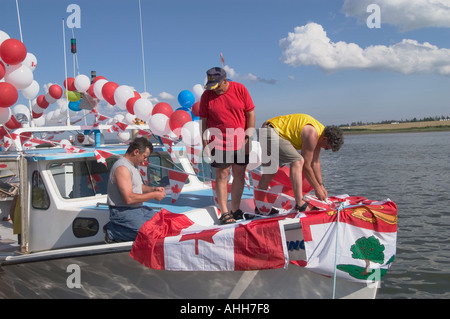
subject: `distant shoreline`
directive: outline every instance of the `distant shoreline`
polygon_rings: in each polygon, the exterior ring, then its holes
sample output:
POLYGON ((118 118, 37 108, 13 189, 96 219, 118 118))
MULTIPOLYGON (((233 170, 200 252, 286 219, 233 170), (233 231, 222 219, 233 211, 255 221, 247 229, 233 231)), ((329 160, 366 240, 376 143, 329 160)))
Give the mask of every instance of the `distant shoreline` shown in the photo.
POLYGON ((411 122, 401 123, 383 124, 365 125, 359 126, 341 127, 345 135, 346 134, 369 134, 392 133, 397 133, 420 132, 429 132, 450 131, 450 121, 426 121, 422 122, 411 122))

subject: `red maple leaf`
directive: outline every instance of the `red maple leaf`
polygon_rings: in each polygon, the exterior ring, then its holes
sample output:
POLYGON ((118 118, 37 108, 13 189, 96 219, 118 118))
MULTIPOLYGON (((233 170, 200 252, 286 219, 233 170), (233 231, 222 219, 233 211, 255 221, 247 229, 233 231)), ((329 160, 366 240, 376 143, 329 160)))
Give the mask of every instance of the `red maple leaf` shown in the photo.
POLYGON ((288 210, 292 208, 294 206, 292 206, 290 201, 288 200, 284 202, 282 202, 282 208, 288 210))
POLYGON ((270 208, 269 210, 264 204, 260 209, 259 207, 259 211, 262 212, 266 213, 270 212, 270 208))
POLYGON ((215 234, 221 230, 222 229, 208 229, 210 230, 205 230, 198 233, 188 234, 184 235, 181 237, 180 242, 190 240, 195 240, 195 254, 197 255, 199 254, 198 247, 199 240, 201 240, 214 244, 214 242, 212 238, 215 234))
POLYGON ((173 193, 179 193, 181 192, 181 188, 177 185, 179 184, 174 184, 176 185, 171 188, 173 193))

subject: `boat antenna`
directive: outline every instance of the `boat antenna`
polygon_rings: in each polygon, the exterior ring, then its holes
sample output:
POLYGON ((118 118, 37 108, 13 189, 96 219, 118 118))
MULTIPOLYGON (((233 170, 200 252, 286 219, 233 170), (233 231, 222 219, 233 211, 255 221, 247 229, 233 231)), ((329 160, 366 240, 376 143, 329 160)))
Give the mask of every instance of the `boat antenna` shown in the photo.
POLYGON ((144 88, 144 92, 147 92, 146 81, 145 63, 144 44, 143 32, 142 19, 142 15, 141 0, 138 0, 139 6, 140 24, 141 42, 142 57, 143 69, 143 76, 144 88))
MULTIPOLYGON (((66 47, 65 38, 66 38, 65 33, 65 22, 64 18, 62 19, 63 37, 64 56, 65 74, 66 91, 67 93, 68 85, 67 64, 66 58, 67 59, 66 51, 66 47)), ((67 112, 66 125, 68 126, 70 125, 70 121, 69 106, 69 102, 67 99, 67 112)))

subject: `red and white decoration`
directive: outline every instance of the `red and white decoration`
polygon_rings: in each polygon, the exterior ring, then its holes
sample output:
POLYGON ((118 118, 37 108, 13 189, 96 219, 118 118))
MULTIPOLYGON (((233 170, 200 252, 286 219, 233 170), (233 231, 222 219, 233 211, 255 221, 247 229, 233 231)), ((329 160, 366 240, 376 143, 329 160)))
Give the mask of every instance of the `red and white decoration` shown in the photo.
POLYGON ((168 170, 169 176, 170 186, 172 199, 171 201, 172 203, 176 202, 176 201, 180 195, 182 189, 189 175, 185 173, 177 171, 172 170, 168 170))
POLYGON ((134 243, 130 256, 142 264, 150 268, 181 271, 236 271, 265 269, 286 268, 288 264, 288 256, 284 232, 279 222, 283 217, 242 222, 237 224, 218 226, 211 225, 210 227, 201 226, 184 214, 175 214, 163 209, 142 226, 134 243))

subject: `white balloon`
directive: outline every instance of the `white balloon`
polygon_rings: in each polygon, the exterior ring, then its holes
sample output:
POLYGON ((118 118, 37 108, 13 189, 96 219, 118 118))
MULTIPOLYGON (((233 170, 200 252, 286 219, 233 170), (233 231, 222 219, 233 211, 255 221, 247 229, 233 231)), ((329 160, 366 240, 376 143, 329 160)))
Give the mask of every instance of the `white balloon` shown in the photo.
POLYGON ((32 103, 32 110, 34 113, 39 114, 43 113, 46 110, 42 108, 37 104, 37 102, 35 98, 32 103))
POLYGON ((122 131, 124 132, 119 132, 117 135, 117 136, 119 140, 119 141, 123 142, 127 142, 131 137, 131 133, 128 131, 122 131))
POLYGON ((17 64, 19 65, 13 65, 8 67, 5 74, 5 81, 13 85, 17 90, 21 90, 26 88, 32 84, 33 80, 33 74, 31 70, 27 67, 21 64, 17 64))
POLYGON ((134 112, 137 118, 144 120, 148 119, 151 116, 153 108, 153 105, 151 101, 147 99, 143 98, 141 98, 136 101, 134 105, 134 112))
POLYGON ((26 88, 21 91, 23 95, 26 99, 31 100, 35 98, 38 94, 40 89, 40 87, 37 81, 33 80, 31 84, 26 88))
POLYGON ((11 108, 9 107, 3 108, 5 107, 1 107, 0 110, 0 124, 4 124, 8 122, 10 119, 12 115, 11 108))
POLYGON ((44 126, 45 124, 45 116, 40 116, 39 118, 33 119, 33 121, 35 125, 35 126, 40 127, 44 126))
POLYGON ((57 100, 57 99, 51 96, 50 93, 46 93, 45 98, 46 101, 50 104, 52 104, 56 102, 57 100))
POLYGON ((192 146, 197 145, 201 143, 201 136, 200 127, 198 122, 190 121, 183 125, 181 129, 181 133, 182 141, 187 145, 192 146))
POLYGON ((136 116, 132 114, 128 113, 125 116, 125 120, 127 124, 132 125, 136 124, 135 123, 136 116))
POLYGON ((118 87, 117 88, 114 93, 114 99, 116 103, 117 106, 122 110, 126 110, 126 104, 129 99, 135 96, 132 88, 126 85, 122 85, 118 87))
POLYGON ((32 71, 33 71, 36 69, 37 65, 37 59, 34 54, 28 52, 26 56, 26 57, 22 63, 22 65, 26 66, 27 67, 32 71))
POLYGON ((74 80, 74 85, 78 92, 84 93, 85 92, 89 89, 90 85, 90 80, 88 76, 82 74, 77 76, 76 76, 74 80))
POLYGON ((4 40, 10 39, 10 36, 6 33, 4 31, 0 30, 0 46, 4 40))
POLYGON ((94 92, 96 97, 101 100, 106 100, 103 97, 102 93, 102 89, 105 83, 109 82, 108 81, 104 79, 99 79, 101 80, 96 81, 94 85, 94 92))
POLYGON ((204 91, 204 87, 200 84, 195 84, 193 88, 193 92, 196 101, 199 101, 204 91))
POLYGON ((150 129, 155 135, 162 136, 167 134, 170 132, 169 119, 166 115, 161 113, 158 113, 153 115, 150 119, 148 123, 148 125, 150 129))
POLYGON ((28 108, 25 105, 21 104, 17 104, 19 105, 15 105, 13 109, 13 113, 16 117, 17 119, 17 115, 22 114, 26 116, 29 122, 30 118, 30 112, 28 108))
POLYGON ((114 119, 114 121, 118 122, 122 122, 125 118, 126 117, 122 114, 116 114, 113 119, 114 119))

